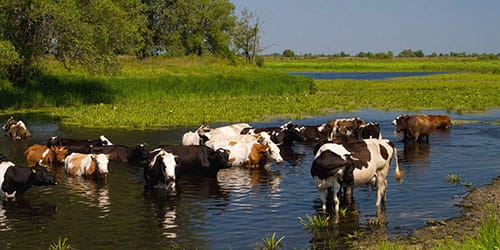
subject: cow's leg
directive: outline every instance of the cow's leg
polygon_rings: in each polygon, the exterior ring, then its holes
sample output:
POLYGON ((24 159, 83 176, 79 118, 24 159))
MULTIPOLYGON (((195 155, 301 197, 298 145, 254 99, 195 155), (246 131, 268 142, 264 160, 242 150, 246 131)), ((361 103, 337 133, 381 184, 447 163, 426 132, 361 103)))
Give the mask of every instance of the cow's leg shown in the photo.
POLYGON ((382 212, 381 206, 382 201, 385 207, 386 199, 386 190, 387 182, 386 178, 377 178, 377 196, 376 203, 377 215, 378 215, 382 212))
POLYGON ((322 204, 322 207, 323 211, 326 211, 326 207, 327 193, 327 189, 325 188, 318 187, 318 190, 322 204))
POLYGON ((334 206, 334 210, 337 217, 338 217, 340 208, 339 210, 340 201, 338 197, 338 194, 341 188, 341 185, 336 181, 334 181, 333 186, 333 190, 332 188, 333 194, 334 206))

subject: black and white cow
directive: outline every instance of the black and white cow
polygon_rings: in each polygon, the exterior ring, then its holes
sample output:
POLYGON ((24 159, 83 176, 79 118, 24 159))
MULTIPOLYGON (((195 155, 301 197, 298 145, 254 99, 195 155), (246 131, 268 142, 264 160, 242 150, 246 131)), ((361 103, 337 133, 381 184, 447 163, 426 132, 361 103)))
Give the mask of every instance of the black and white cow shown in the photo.
POLYGON ((159 148, 174 155, 177 166, 175 171, 176 179, 178 182, 182 175, 189 174, 197 175, 216 176, 219 170, 231 167, 231 164, 229 160, 229 153, 227 150, 220 148, 215 150, 204 145, 191 145, 187 146, 169 145, 161 145, 159 148))
POLYGON ((59 137, 57 136, 49 138, 46 145, 49 147, 54 146, 64 146, 70 153, 75 152, 75 153, 90 154, 92 150, 92 147, 96 146, 100 146, 113 145, 105 136, 101 135, 98 139, 94 140, 74 139, 59 137))
POLYGON ((162 149, 152 151, 150 154, 151 158, 148 163, 144 168, 143 175, 146 181, 145 188, 164 188, 168 190, 175 190, 176 182, 176 177, 175 172, 177 164, 175 160, 175 156, 173 154, 169 153, 162 149))
POLYGON ((9 161, 0 161, 0 195, 9 198, 13 198, 18 197, 24 194, 29 188, 33 186, 52 185, 56 185, 56 178, 51 174, 47 170, 47 169, 37 164, 35 167, 26 167, 18 166, 13 163, 9 161))
POLYGON ((3 126, 2 125, 2 130, 7 133, 9 137, 15 140, 25 139, 31 136, 31 133, 23 121, 17 121, 12 117, 11 116, 3 126))
POLYGON ((328 140, 329 136, 330 135, 332 131, 332 127, 328 124, 321 124, 319 125, 307 125, 299 126, 298 128, 302 136, 306 142, 315 143, 316 143, 323 140, 328 140))
POLYGON ((320 195, 323 210, 326 210, 326 201, 328 189, 333 188, 334 210, 338 214, 339 208, 339 203, 338 193, 342 186, 349 188, 358 187, 367 184, 376 184, 377 188, 377 198, 376 203, 377 213, 380 213, 380 205, 382 201, 385 205, 386 197, 387 177, 392 157, 395 156, 395 176, 397 180, 402 181, 402 173, 399 169, 396 147, 388 140, 369 139, 343 144, 327 143, 323 144, 315 153, 315 157, 311 169, 311 174, 313 178, 320 195))

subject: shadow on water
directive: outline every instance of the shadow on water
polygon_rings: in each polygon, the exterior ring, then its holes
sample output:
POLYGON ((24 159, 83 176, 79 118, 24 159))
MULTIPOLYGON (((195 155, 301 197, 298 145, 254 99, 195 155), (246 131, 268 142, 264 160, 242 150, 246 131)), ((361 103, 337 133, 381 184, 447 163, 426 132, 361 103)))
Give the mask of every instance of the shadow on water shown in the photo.
MULTIPOLYGON (((491 122, 499 119, 500 111, 479 114, 451 115, 453 120, 472 120, 480 122, 463 122, 452 125, 450 131, 431 133, 428 143, 403 143, 401 135, 395 133, 391 122, 400 112, 363 110, 358 112, 342 113, 293 121, 297 124, 310 125, 321 124, 336 118, 361 117, 367 121, 378 122, 384 137, 393 141, 398 151, 400 166, 406 172, 402 185, 393 178, 394 163, 389 171, 385 222, 377 222, 375 205, 376 191, 368 186, 354 189, 354 205, 329 232, 315 233, 303 228, 297 218, 309 215, 322 214, 319 196, 310 174, 313 146, 299 143, 293 146, 284 163, 264 169, 231 168, 220 171, 216 179, 196 176, 183 176, 174 195, 160 190, 144 190, 143 164, 127 163, 111 163, 107 182, 68 177, 61 166, 50 169, 60 183, 56 186, 33 187, 27 191, 23 200, 0 202, 0 244, 8 249, 29 249, 46 248, 60 237, 66 237, 75 248, 86 249, 166 248, 177 246, 188 249, 251 249, 265 237, 271 235, 284 236, 286 248, 323 247, 333 243, 348 247, 349 239, 361 235, 383 235, 388 238, 407 234, 425 225, 426 220, 442 220, 459 214, 460 209, 454 206, 469 189, 463 185, 450 185, 444 178, 450 174, 460 174, 465 182, 472 183, 474 187, 481 187, 500 174, 496 152, 500 144, 500 127, 491 122)), ((34 143, 45 144, 48 138, 56 135, 79 139, 94 139, 103 134, 115 144, 132 146, 145 141, 150 149, 162 144, 178 145, 183 133, 194 128, 171 128, 164 130, 86 129, 59 126, 58 122, 45 114, 24 114, 14 118, 23 120, 32 131, 33 137, 24 141, 13 141, 0 136, 0 152, 16 163, 25 164, 24 150, 34 143)), ((255 123, 256 127, 280 126, 287 121, 255 123)), ((9 116, 2 116, 0 122, 4 122, 9 116)))

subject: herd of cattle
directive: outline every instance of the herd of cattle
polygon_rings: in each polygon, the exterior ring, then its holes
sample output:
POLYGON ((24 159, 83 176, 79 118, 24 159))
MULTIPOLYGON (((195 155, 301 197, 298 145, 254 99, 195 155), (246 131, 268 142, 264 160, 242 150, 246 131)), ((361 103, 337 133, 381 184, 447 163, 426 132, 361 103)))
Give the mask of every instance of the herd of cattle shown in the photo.
MULTIPOLYGON (((395 176, 397 180, 402 181, 403 170, 399 170, 396 148, 391 141, 383 138, 378 123, 371 122, 367 123, 361 118, 333 119, 324 124, 307 126, 297 125, 290 122, 278 127, 256 128, 247 123, 240 123, 214 128, 203 125, 194 131, 190 131, 184 134, 180 145, 161 145, 152 150, 147 150, 145 144, 139 144, 133 148, 121 145, 115 145, 104 136, 94 140, 87 140, 53 137, 48 139, 46 145, 35 144, 26 149, 25 156, 27 167, 20 166, 9 161, 6 156, 0 155, 0 193, 9 198, 13 198, 26 192, 31 186, 56 184, 56 178, 48 172, 48 167, 63 166, 67 176, 80 176, 96 178, 107 178, 109 161, 143 163, 145 188, 163 188, 173 191, 182 176, 189 174, 216 176, 219 170, 232 167, 266 167, 272 164, 279 164, 284 161, 284 152, 291 149, 295 143, 304 143, 311 146, 314 157, 310 171, 322 203, 322 209, 326 210, 328 190, 332 192, 334 212, 339 213, 339 199, 342 188, 346 197, 352 199, 352 188, 367 185, 377 186, 376 208, 380 211, 380 205, 386 201, 387 176, 392 158, 395 157, 395 176)), ((418 115, 399 115, 392 121, 397 132, 404 134, 404 140, 416 143, 423 140, 428 140, 429 133, 437 129, 448 129, 451 125, 451 119, 446 115, 418 115)), ((2 128, 7 136, 15 140, 28 138, 32 134, 23 122, 15 120, 11 117, 2 128)))

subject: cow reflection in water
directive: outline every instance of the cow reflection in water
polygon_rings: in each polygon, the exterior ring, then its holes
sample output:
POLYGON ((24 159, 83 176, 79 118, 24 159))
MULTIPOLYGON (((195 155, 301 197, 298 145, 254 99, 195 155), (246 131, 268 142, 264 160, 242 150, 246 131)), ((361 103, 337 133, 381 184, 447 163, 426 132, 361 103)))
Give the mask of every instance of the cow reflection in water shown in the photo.
POLYGON ((416 166, 425 167, 429 165, 430 145, 431 144, 427 143, 423 142, 424 143, 405 142, 404 145, 403 158, 402 156, 401 162, 407 165, 411 165, 416 166))
POLYGON ((57 205, 43 203, 41 204, 32 205, 31 202, 23 197, 19 197, 14 200, 10 199, 1 200, 0 205, 0 232, 5 231, 15 230, 15 225, 11 225, 10 223, 14 223, 17 224, 21 221, 30 221, 35 222, 41 225, 45 225, 49 224, 53 219, 53 217, 56 213, 57 209, 57 205))
POLYGON ((102 218, 106 217, 110 211, 110 205, 111 205, 108 186, 102 181, 98 181, 81 177, 70 177, 66 179, 66 185, 68 185, 73 192, 83 198, 80 202, 92 207, 96 207, 101 209, 101 213, 99 217, 102 218))
POLYGON ((253 188, 258 187, 270 187, 270 191, 276 191, 279 187, 279 185, 282 179, 282 175, 278 172, 266 170, 265 168, 255 168, 247 169, 249 168, 232 167, 234 168, 224 169, 219 172, 217 178, 221 187, 226 190, 236 191, 240 193, 245 193, 252 192, 253 188))

